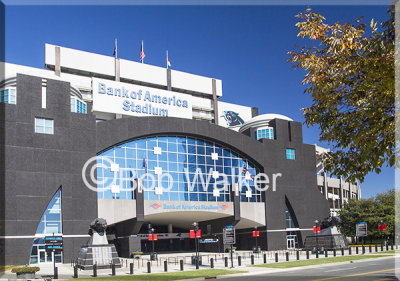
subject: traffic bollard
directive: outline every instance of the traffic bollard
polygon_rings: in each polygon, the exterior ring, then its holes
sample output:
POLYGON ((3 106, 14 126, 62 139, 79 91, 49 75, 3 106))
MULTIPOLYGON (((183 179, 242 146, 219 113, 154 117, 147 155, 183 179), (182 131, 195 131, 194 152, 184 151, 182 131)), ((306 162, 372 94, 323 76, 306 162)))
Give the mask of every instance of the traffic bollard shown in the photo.
POLYGON ((134 263, 130 263, 130 273, 131 275, 134 274, 134 263))
POLYGON ((225 260, 225 267, 228 267, 228 258, 226 256, 224 260, 225 260))
POLYGON ((362 254, 365 254, 365 246, 362 246, 362 254))
POLYGON ((341 248, 341 253, 343 257, 344 255, 344 248, 341 248))
POLYGON ((150 273, 151 273, 151 263, 149 262, 147 262, 147 272, 150 273))
POLYGON ((76 265, 74 267, 74 274, 73 278, 78 278, 78 269, 76 265))
POLYGON ((356 255, 360 254, 359 253, 359 247, 357 245, 356 250, 356 255))
POLYGON ((116 275, 115 268, 115 264, 113 264, 115 263, 111 264, 112 274, 112 276, 115 276, 116 275))
POLYGON ((352 249, 349 245, 348 253, 349 251, 349 255, 352 255, 352 249))
POLYGON ((164 272, 168 272, 168 262, 166 261, 164 261, 164 272))
POLYGON ((242 262, 241 264, 241 256, 238 256, 238 266, 241 266, 242 262))
POLYGON ((93 277, 97 277, 97 264, 94 264, 93 267, 93 277))
POLYGON ((180 270, 183 271, 184 269, 184 265, 183 260, 180 260, 180 270))
POLYGON ((296 260, 299 260, 300 258, 300 254, 298 250, 296 252, 296 260))
POLYGON ((276 251, 275 256, 275 262, 278 262, 278 253, 276 251))
POLYGON ((373 246, 369 245, 369 253, 373 252, 372 251, 372 247, 373 246))
POLYGON ((336 256, 336 249, 333 249, 333 254, 335 258, 336 256))
POLYGON ((378 252, 378 247, 376 243, 375 246, 375 252, 378 252))
POLYGON ((251 255, 251 265, 254 265, 254 255, 251 255))
POLYGON ((286 261, 289 261, 289 252, 286 252, 286 261))
POLYGON ((310 258, 309 254, 309 250, 306 250, 306 259, 309 259, 310 258))
POLYGON ((384 246, 382 242, 381 247, 381 251, 384 251, 384 246))
POLYGON ((326 250, 324 251, 325 257, 328 257, 328 251, 326 250))
POLYGON ((263 260, 264 264, 267 263, 267 255, 265 254, 263 254, 263 260))
POLYGON ((210 260, 210 267, 213 268, 214 268, 214 260, 212 257, 210 260))

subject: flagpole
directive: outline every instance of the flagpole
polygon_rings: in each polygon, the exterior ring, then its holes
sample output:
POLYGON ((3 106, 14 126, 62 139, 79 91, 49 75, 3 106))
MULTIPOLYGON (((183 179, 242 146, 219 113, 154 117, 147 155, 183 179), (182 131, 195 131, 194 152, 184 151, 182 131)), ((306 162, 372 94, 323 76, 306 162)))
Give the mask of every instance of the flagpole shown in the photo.
POLYGON ((117 51, 117 38, 115 38, 115 58, 118 58, 117 51))
MULTIPOLYGON (((143 40, 142 41, 142 48, 141 48, 143 53, 144 53, 143 40)), ((141 62, 142 62, 143 65, 144 61, 144 55, 143 58, 141 62)))
POLYGON ((167 60, 166 59, 167 68, 168 70, 168 49, 166 52, 167 60))

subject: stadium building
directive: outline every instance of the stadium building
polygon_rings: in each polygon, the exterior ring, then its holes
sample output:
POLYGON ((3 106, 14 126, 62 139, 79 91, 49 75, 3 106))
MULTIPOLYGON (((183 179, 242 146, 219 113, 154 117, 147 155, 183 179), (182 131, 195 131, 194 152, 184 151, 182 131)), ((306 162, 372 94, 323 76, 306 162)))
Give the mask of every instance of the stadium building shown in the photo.
POLYGON ((56 262, 68 262, 78 256, 81 247, 88 239, 88 226, 93 219, 100 217, 108 220, 108 240, 115 244, 120 256, 127 257, 133 251, 150 251, 147 235, 150 225, 158 235, 156 252, 195 250, 194 241, 188 236, 194 222, 198 223, 204 237, 218 242, 201 245, 200 251, 223 251, 222 228, 229 225, 235 226, 237 236, 236 245, 237 249, 251 249, 256 245, 251 231, 259 229, 258 245, 264 250, 301 248, 306 236, 311 234, 315 219, 322 220, 330 215, 328 188, 334 182, 333 195, 344 195, 350 189, 349 196, 360 196, 359 187, 318 176, 316 146, 303 143, 302 124, 279 114, 258 114, 258 109, 220 101, 222 97, 222 81, 216 79, 102 55, 46 44, 45 49, 45 70, 3 62, 4 78, 1 82, 1 114, 3 129, 1 152, 4 156, 1 192, 5 204, 1 210, 0 247, 4 264, 32 264, 56 262), (63 236, 64 252, 45 253, 43 237, 54 234, 63 236))

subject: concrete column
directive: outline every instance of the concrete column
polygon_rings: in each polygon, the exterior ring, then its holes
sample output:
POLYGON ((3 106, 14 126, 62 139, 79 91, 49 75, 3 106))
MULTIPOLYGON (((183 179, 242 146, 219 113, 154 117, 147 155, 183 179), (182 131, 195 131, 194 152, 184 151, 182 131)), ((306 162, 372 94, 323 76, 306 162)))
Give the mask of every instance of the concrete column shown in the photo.
POLYGON ((212 87, 213 101, 214 119, 214 123, 218 125, 218 102, 216 92, 216 80, 214 79, 212 79, 212 87))
POLYGON ((168 233, 173 233, 173 225, 172 224, 168 224, 168 233))
POLYGON ((60 76, 61 72, 60 59, 60 48, 59 46, 55 46, 55 75, 60 76))
POLYGON ((167 90, 170 91, 172 90, 171 81, 171 69, 167 69, 167 90))
POLYGON ((115 81, 118 81, 119 83, 120 79, 120 62, 119 58, 115 58, 115 81))
POLYGON ((324 194, 327 200, 328 200, 328 189, 327 176, 325 171, 323 174, 324 178, 324 182, 323 184, 324 190, 324 194))

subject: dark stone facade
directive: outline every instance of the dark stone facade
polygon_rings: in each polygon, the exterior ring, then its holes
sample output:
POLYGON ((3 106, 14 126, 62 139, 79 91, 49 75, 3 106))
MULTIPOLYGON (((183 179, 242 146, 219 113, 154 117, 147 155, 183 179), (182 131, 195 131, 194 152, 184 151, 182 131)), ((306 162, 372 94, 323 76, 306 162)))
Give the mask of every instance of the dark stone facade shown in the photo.
MULTIPOLYGON (((261 166, 266 174, 283 173, 278 180, 276 193, 269 190, 265 193, 266 224, 257 230, 285 230, 285 205, 289 202, 299 228, 304 229, 311 229, 315 220, 321 220, 329 215, 329 205, 317 188, 315 149, 312 145, 303 144, 301 123, 277 119, 272 121, 276 139, 258 141, 253 138, 254 130, 243 134, 206 122, 187 119, 155 117, 135 117, 118 119, 97 123, 90 107, 87 114, 70 113, 70 83, 47 79, 47 108, 41 109, 42 78, 17 74, 17 105, 0 104, 4 142, 4 184, 0 188, 5 200, 2 225, 7 225, 0 230, 1 236, 34 236, 40 219, 47 205, 58 188, 62 186, 62 209, 64 244, 64 263, 76 257, 88 238, 68 238, 68 235, 86 235, 90 223, 97 215, 97 194, 84 186, 81 171, 85 161, 99 153, 117 144, 141 137, 156 135, 182 135, 198 137, 212 140, 241 152, 246 157, 261 166), (34 132, 34 117, 54 118, 54 135, 38 134, 34 132), (293 148, 296 152, 296 160, 286 160, 286 148, 293 148)), ((4 244, 4 264, 28 264, 33 238, 0 238, 0 245, 4 244)), ((270 250, 286 248, 286 231, 269 232, 258 240, 261 248, 270 250)), ((222 232, 222 225, 234 223, 240 219, 240 203, 234 201, 235 215, 223 221, 207 222, 213 224, 213 230, 222 232)), ((251 234, 242 234, 238 241, 244 245, 248 244, 251 234)), ((122 225, 118 228, 125 235, 129 235, 130 225, 122 225)), ((140 226, 143 221, 143 212, 137 212, 141 215, 132 222, 140 226)), ((302 238, 308 236, 313 231, 301 231, 302 238)), ((143 201, 139 200, 139 207, 143 208, 143 201)))

